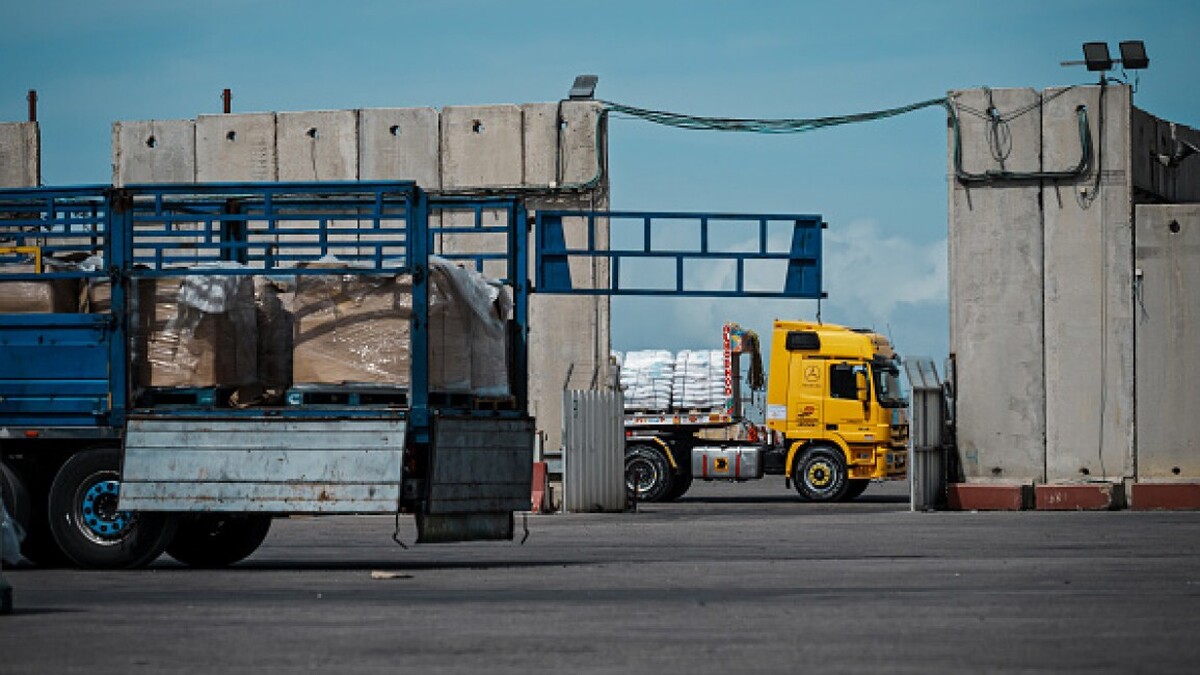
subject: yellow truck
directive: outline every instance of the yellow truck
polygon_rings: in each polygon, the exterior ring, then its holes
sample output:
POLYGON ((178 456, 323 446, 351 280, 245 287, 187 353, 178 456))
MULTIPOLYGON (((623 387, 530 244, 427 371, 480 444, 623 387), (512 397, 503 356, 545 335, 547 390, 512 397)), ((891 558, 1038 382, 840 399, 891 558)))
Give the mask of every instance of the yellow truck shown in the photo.
POLYGON ((900 359, 887 338, 871 331, 821 323, 776 320, 773 324, 765 404, 765 430, 744 420, 740 409, 740 355, 751 355, 751 389, 761 387, 757 336, 731 323, 724 327, 727 403, 723 410, 626 411, 626 488, 631 498, 641 501, 668 501, 683 496, 694 480, 747 481, 778 474, 804 498, 816 501, 850 500, 860 495, 872 480, 904 479, 907 467, 907 404, 899 382, 900 359), (715 439, 719 431, 745 430, 734 439, 715 439))

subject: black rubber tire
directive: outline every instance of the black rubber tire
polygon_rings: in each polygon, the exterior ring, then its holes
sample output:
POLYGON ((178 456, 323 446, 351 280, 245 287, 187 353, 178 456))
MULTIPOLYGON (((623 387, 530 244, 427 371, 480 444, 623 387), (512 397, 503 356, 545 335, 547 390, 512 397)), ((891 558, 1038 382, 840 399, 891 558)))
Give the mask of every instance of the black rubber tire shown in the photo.
POLYGON ((862 495, 869 485, 871 480, 865 479, 850 479, 845 493, 842 497, 842 501, 851 501, 862 495))
POLYGON ((662 501, 670 491, 673 480, 672 470, 668 459, 662 449, 651 445, 634 445, 626 447, 625 462, 625 478, 627 499, 643 502, 653 502, 662 501))
POLYGON ((57 545, 50 530, 45 498, 35 500, 28 484, 15 470, 0 464, 0 484, 4 493, 5 504, 11 516, 20 523, 25 532, 25 537, 21 545, 21 554, 27 561, 43 567, 58 567, 70 564, 69 560, 57 545))
POLYGON ((115 482, 119 491, 121 453, 117 448, 95 448, 76 453, 65 462, 55 477, 49 492, 50 529, 59 547, 74 564, 87 568, 137 568, 150 564, 163 552, 175 533, 176 519, 169 514, 149 512, 128 513, 115 511, 115 493, 106 492, 89 500, 87 496, 92 488, 110 487, 115 482), (98 534, 87 523, 94 522, 99 527, 114 527, 116 531, 98 534))
POLYGON ((812 501, 827 502, 838 501, 847 491, 849 484, 847 468, 842 452, 834 447, 818 446, 810 449, 798 457, 793 473, 793 481, 800 495, 812 501))
POLYGON ((178 561, 193 567, 206 568, 226 567, 242 560, 254 553, 266 538, 271 524, 271 516, 238 514, 195 514, 180 517, 175 537, 165 551, 178 561))
POLYGON ((673 478, 672 483, 670 488, 664 496, 662 501, 674 501, 680 499, 689 489, 693 481, 693 477, 689 474, 676 474, 673 478))

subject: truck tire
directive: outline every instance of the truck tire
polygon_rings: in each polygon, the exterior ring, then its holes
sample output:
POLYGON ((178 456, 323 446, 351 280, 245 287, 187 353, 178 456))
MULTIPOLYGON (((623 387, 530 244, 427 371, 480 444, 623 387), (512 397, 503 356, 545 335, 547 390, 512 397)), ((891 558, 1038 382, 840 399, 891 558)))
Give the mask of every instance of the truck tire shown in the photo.
POLYGON ((849 482, 845 460, 840 450, 825 446, 817 446, 808 450, 797 459, 793 475, 793 480, 800 495, 812 501, 830 502, 840 500, 848 489, 849 482))
POLYGON ((862 495, 869 485, 870 481, 866 479, 850 479, 845 493, 842 497, 842 501, 851 501, 862 495))
POLYGON ((673 477, 671 487, 663 497, 663 501, 675 501, 682 497, 689 489, 693 481, 693 477, 689 474, 678 474, 673 477))
POLYGON ((95 448, 78 452, 65 462, 52 482, 49 495, 50 529, 60 549, 76 565, 88 568, 134 568, 148 565, 162 553, 175 533, 176 519, 165 513, 117 511, 121 452, 116 448, 95 448))
POLYGON ((628 499, 646 502, 655 502, 663 500, 670 490, 673 478, 669 461, 662 449, 649 445, 635 445, 627 448, 625 458, 625 480, 628 499))
POLYGON ((235 514, 196 514, 180 517, 175 537, 165 551, 178 561, 193 567, 208 568, 226 567, 240 561, 254 553, 266 538, 271 524, 271 516, 235 514))

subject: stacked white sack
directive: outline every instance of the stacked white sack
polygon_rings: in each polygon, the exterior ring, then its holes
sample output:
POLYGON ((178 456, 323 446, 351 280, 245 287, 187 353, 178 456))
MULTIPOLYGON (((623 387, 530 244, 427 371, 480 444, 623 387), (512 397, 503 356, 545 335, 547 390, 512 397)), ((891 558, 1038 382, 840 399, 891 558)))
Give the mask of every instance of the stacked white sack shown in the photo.
POLYGON ((701 410, 719 408, 725 403, 724 382, 724 358, 721 350, 683 350, 676 356, 674 368, 673 405, 676 410, 701 410))
POLYGON ((674 358, 669 351, 661 350, 629 351, 625 356, 621 370, 621 384, 625 394, 625 408, 629 410, 640 410, 653 411, 670 409, 674 358))

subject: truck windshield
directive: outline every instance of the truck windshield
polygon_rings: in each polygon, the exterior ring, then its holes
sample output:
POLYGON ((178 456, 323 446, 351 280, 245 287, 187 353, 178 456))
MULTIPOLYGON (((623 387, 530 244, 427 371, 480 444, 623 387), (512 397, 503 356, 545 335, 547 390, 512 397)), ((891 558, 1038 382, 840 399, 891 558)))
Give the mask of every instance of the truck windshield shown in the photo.
POLYGON ((904 398, 901 386, 898 367, 890 361, 887 365, 874 364, 872 370, 878 403, 885 408, 897 408, 906 406, 907 402, 904 398))

